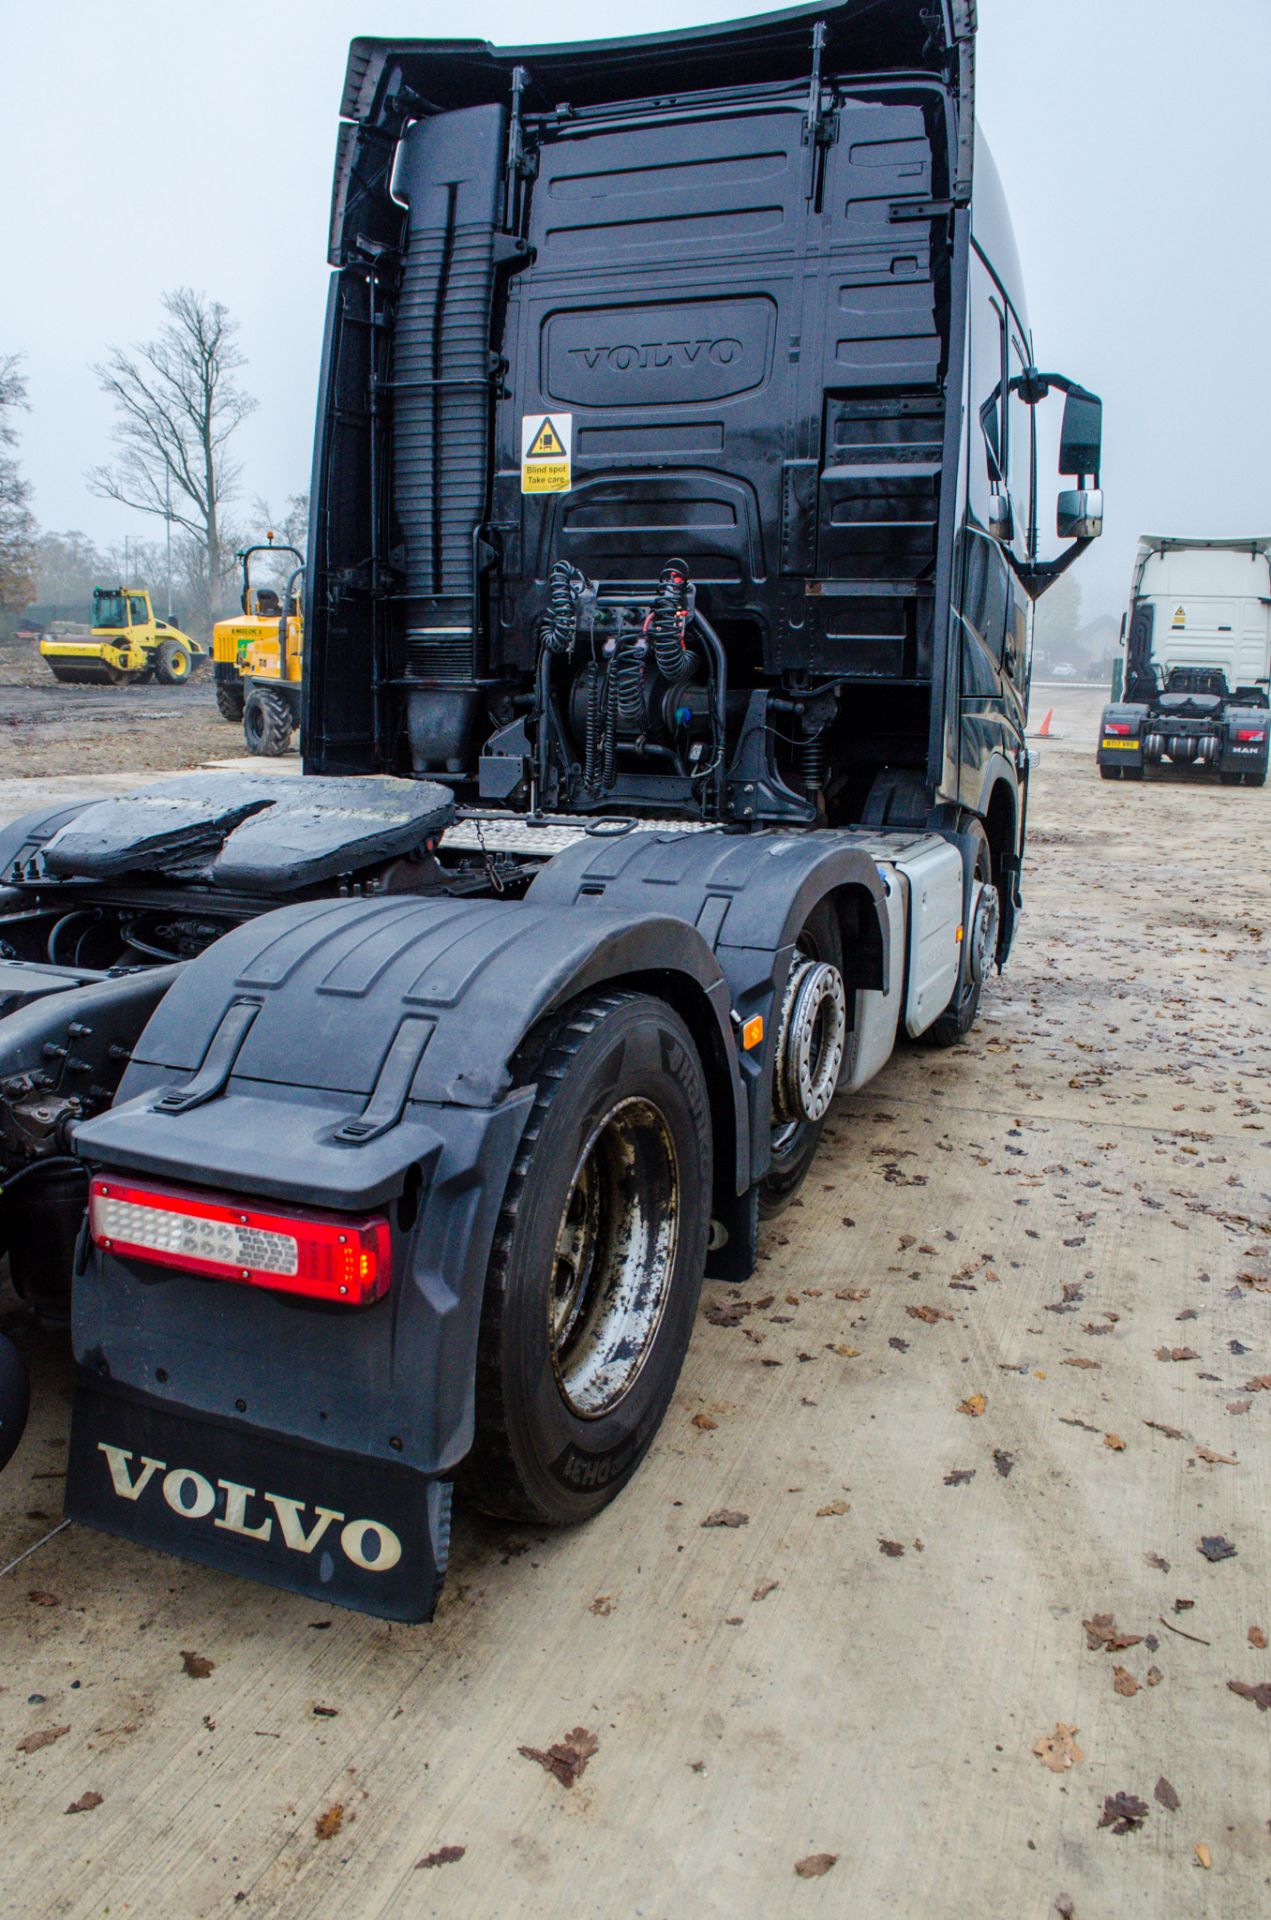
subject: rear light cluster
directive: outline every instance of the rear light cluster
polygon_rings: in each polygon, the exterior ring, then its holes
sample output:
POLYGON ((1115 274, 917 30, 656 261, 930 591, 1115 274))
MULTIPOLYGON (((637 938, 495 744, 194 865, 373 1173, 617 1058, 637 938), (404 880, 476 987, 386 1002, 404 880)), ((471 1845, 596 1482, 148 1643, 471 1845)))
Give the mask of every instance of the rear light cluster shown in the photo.
POLYGON ((89 1191, 90 1235, 97 1246, 131 1259, 340 1304, 365 1305, 385 1294, 391 1284, 391 1235, 385 1217, 354 1217, 319 1211, 278 1213, 228 1201, 211 1200, 174 1189, 149 1188, 107 1178, 94 1178, 89 1191))
POLYGON ((1240 743, 1261 743, 1266 737, 1266 729, 1258 729, 1242 728, 1236 730, 1236 740, 1240 743))
POLYGON ((1106 721, 1104 725, 1104 732, 1109 735, 1120 736, 1129 736, 1134 730, 1130 723, 1115 721, 1106 721))

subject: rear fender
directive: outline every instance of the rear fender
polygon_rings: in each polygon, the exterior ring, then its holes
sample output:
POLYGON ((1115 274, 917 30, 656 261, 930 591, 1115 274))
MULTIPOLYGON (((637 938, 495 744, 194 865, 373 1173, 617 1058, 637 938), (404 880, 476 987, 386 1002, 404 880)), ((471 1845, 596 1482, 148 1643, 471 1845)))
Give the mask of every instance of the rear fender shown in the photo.
POLYGON ((1120 702, 1105 706, 1101 716, 1097 752, 1097 765, 1138 768, 1144 765, 1143 745, 1149 726, 1149 710, 1144 704, 1120 702), (1129 726, 1132 730, 1127 734, 1109 732, 1109 722, 1114 726, 1129 726))

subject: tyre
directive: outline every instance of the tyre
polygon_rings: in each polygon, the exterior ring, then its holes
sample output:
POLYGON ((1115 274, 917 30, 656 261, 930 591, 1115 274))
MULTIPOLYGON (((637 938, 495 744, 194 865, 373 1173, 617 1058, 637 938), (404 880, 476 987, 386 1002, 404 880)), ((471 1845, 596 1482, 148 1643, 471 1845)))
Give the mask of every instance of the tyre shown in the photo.
MULTIPOLYGON (((771 1166, 759 1185, 759 1211, 764 1218, 773 1218, 789 1205, 811 1170, 829 1107, 814 1120, 794 1118, 783 1106, 779 1090, 774 1095, 771 1166)), ((841 925, 835 906, 827 899, 814 908, 795 945, 806 960, 833 968, 842 980, 843 955, 841 925)), ((812 1071, 828 1065, 822 1057, 823 1046, 838 1044, 840 1061, 845 1032, 836 1037, 823 1021, 833 1022, 833 1009, 825 1002, 816 1017, 823 1023, 809 1032, 812 1071)), ((796 1012, 790 989, 798 985, 795 964, 787 990, 776 1042, 778 1060, 773 1083, 779 1089, 782 1056, 790 1042, 789 1022, 796 1012)))
POLYGON ((215 691, 217 708, 222 718, 231 723, 241 722, 244 716, 245 694, 241 680, 217 680, 215 691))
POLYGON ((1122 767, 1103 764, 1098 769, 1103 780, 1120 780, 1123 771, 1122 767))
POLYGON ((244 737, 249 754, 268 757, 281 757, 289 751, 293 729, 291 708, 284 696, 267 687, 253 687, 246 696, 243 712, 244 737))
MULTIPOLYGON (((978 839, 974 870, 975 878, 992 891, 992 901, 985 896, 984 919, 979 908, 967 942, 967 976, 961 980, 948 1007, 919 1037, 921 1044, 938 1048, 946 1048, 957 1044, 971 1031, 979 1012, 984 981, 995 958, 1000 909, 995 905, 997 898, 991 879, 991 857, 986 836, 977 821, 974 826, 978 839)), ((1124 774, 1129 769, 1117 769, 1124 774)))
POLYGON ((1231 772, 1222 771, 1219 777, 1222 785, 1232 787, 1239 786, 1244 777, 1240 771, 1231 772))
POLYGON ((169 638, 160 642, 154 653, 154 675, 159 684, 170 686, 182 684, 189 680, 192 670, 192 661, 188 650, 179 643, 169 638))
POLYGON ((1247 772, 1244 776, 1245 784, 1251 787, 1258 788, 1264 787, 1267 781, 1268 768, 1264 766, 1258 770, 1247 772))
POLYGON ((1129 781, 1142 781, 1144 777, 1144 770, 1142 766, 1137 767, 1125 766, 1120 771, 1123 779, 1129 781))
POLYGON ((0 1334, 0 1469, 5 1466, 16 1448, 25 1427, 29 1406, 29 1383, 25 1364, 17 1349, 5 1335, 0 1334))
POLYGON ((711 1213, 712 1149, 707 1091, 700 1059, 686 1025, 666 1003, 646 994, 614 990, 589 996, 558 1020, 522 1062, 520 1078, 539 1089, 507 1186, 487 1276, 478 1347, 474 1445, 458 1476, 459 1487, 478 1508, 496 1516, 557 1525, 584 1521, 610 1501, 635 1472, 667 1411, 690 1339, 704 1272, 711 1213))

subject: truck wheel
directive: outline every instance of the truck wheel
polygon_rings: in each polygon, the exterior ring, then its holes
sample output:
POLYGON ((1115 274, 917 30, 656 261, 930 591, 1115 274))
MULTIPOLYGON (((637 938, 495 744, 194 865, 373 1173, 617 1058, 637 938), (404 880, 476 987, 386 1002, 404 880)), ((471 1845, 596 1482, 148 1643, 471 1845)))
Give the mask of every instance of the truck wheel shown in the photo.
POLYGON ((241 681, 217 681, 215 691, 218 710, 222 718, 231 723, 241 722, 244 716, 245 696, 241 681))
POLYGON ((175 641, 167 639, 160 642, 154 654, 154 677, 160 684, 171 686, 185 683, 190 677, 192 669, 191 657, 188 650, 175 641))
POLYGON ((15 1450, 24 1430, 29 1408, 29 1383, 26 1367, 17 1349, 7 1337, 0 1333, 0 1469, 5 1466, 15 1450))
POLYGON ((285 698, 270 688, 255 687, 246 695, 243 713, 244 738, 249 753, 260 756, 281 757, 289 751, 293 727, 291 709, 285 698))
POLYGON ((1118 780, 1122 777, 1123 768, 1116 766, 1101 764, 1099 770, 1102 780, 1118 780))
POLYGON ((1144 777, 1144 770, 1142 766, 1136 767, 1126 766, 1119 770, 1123 779, 1129 781, 1142 781, 1144 777))
POLYGON ((1232 787, 1240 785, 1244 776, 1238 771, 1222 771, 1219 776, 1221 785, 1232 787))
POLYGON ((666 1413, 690 1339, 703 1277, 709 1228, 712 1158, 708 1097, 701 1063, 689 1031, 674 1010, 650 995, 616 990, 587 997, 556 1023, 523 1062, 522 1078, 539 1089, 506 1190, 486 1282, 478 1349, 474 1445, 457 1478, 461 1490, 487 1514, 550 1524, 579 1523, 603 1507, 633 1475, 666 1413))
MULTIPOLYGON (((978 1015, 984 982, 995 958, 1000 912, 993 889, 993 899, 987 901, 985 921, 978 910, 966 942, 967 974, 960 982, 948 1007, 919 1037, 920 1044, 940 1048, 954 1046, 970 1032, 978 1015)), ((991 889, 991 858, 988 843, 982 828, 978 828, 979 843, 975 860, 975 878, 991 889)))
MULTIPOLYGON (((816 1119, 794 1118, 779 1091, 784 1056, 805 1038, 809 1072, 818 1078, 831 1072, 836 1083, 838 1070, 824 1050, 836 1048, 840 1065, 846 1036, 845 1023, 839 1030, 833 1000, 833 981, 823 977, 819 983, 797 960, 792 968, 775 1045, 779 1054, 774 1070, 774 1105, 770 1169, 759 1184, 759 1211, 764 1218, 774 1218, 790 1204, 810 1171, 828 1112, 828 1101, 816 1119), (804 1009, 811 1024, 805 1037, 793 1030, 790 1023, 798 1017, 799 970, 806 976, 804 991, 821 992, 820 1002, 804 1009)), ((834 905, 826 899, 813 910, 795 945, 804 961, 833 970, 841 987, 843 959, 841 926, 834 905)))
POLYGON ((1267 770, 1265 766, 1259 770, 1249 772, 1244 775, 1245 784, 1251 787, 1258 788, 1264 787, 1267 781, 1267 770))

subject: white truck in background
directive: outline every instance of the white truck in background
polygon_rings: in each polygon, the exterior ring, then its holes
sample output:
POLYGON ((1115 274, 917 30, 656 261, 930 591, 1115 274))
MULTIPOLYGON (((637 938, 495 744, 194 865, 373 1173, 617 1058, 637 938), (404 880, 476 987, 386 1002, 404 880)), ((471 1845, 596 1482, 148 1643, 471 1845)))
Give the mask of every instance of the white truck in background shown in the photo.
POLYGON ((1271 537, 1205 539, 1147 535, 1140 539, 1122 640, 1126 653, 1122 685, 1103 714, 1097 758, 1102 778, 1141 779, 1146 766, 1164 763, 1217 773, 1224 784, 1264 786, 1267 777, 1271 659, 1271 537))

